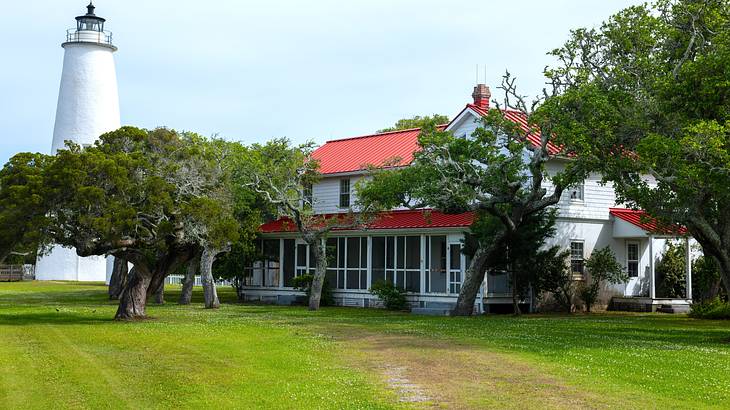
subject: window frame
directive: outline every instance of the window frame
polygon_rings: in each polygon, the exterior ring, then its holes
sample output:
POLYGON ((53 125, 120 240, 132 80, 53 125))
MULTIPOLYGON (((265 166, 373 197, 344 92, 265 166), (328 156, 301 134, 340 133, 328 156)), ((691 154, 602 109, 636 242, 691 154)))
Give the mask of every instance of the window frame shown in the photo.
POLYGON ((585 200, 585 180, 582 180, 581 182, 570 187, 567 190, 570 201, 576 203, 583 203, 585 200), (579 195, 575 197, 572 195, 577 192, 579 195))
POLYGON ((343 209, 351 207, 351 178, 341 178, 339 181, 339 198, 338 202, 339 208, 343 209), (347 188, 346 193, 344 189, 343 189, 345 184, 347 188))
POLYGON ((640 248, 640 243, 637 241, 626 241, 626 265, 627 273, 629 278, 639 278, 640 259, 641 261, 640 248), (630 254, 629 249, 631 245, 636 245, 636 259, 630 259, 630 254), (631 276, 631 271, 630 266, 631 262, 636 264, 636 274, 631 276))
POLYGON ((571 272, 574 278, 579 279, 583 279, 585 274, 585 258, 586 260, 585 252, 585 241, 581 239, 571 239, 570 244, 570 260, 571 272), (581 252, 580 259, 576 258, 573 251, 573 244, 579 244, 581 248, 581 252), (581 266, 581 272, 574 270, 574 263, 580 262, 581 266))

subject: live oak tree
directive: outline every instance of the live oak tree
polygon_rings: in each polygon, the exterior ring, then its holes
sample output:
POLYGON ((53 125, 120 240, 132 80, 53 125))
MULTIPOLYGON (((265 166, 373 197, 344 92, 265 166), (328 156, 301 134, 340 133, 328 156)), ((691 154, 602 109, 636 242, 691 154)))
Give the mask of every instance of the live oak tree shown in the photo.
POLYGON ((613 16, 599 28, 575 30, 564 46, 551 52, 560 62, 546 73, 560 89, 558 95, 545 102, 551 111, 556 133, 567 132, 575 135, 579 154, 613 183, 619 200, 646 211, 663 222, 682 224, 701 245, 705 254, 717 260, 726 289, 730 284, 730 151, 730 10, 730 3, 725 0, 661 0, 654 4, 631 7, 613 16))
POLYGON ((312 194, 312 186, 319 180, 318 163, 311 155, 314 148, 312 143, 292 147, 287 139, 276 139, 263 145, 255 145, 251 147, 252 153, 251 162, 256 165, 250 168, 249 181, 248 185, 265 197, 268 203, 276 207, 276 217, 286 218, 309 246, 315 261, 315 271, 310 289, 309 310, 318 310, 327 268, 327 236, 334 230, 366 226, 372 212, 360 208, 357 213, 350 207, 346 213, 334 215, 317 214, 314 209, 315 199, 312 194))
POLYGON ((44 171, 53 160, 52 156, 35 153, 19 153, 12 157, 0 171, 0 265, 4 262, 8 256, 21 256, 34 255, 43 239, 47 221, 46 213, 49 206, 49 198, 46 194, 47 189, 44 185, 44 171))
POLYGON ((411 118, 406 118, 398 120, 393 127, 384 128, 377 131, 379 133, 416 128, 420 128, 426 124, 432 123, 441 124, 446 124, 450 121, 447 116, 439 114, 434 114, 431 116, 415 116, 411 118))
POLYGON ((130 261, 134 266, 121 294, 116 319, 145 318, 146 299, 163 283, 165 277, 206 249, 215 249, 222 244, 237 239, 237 222, 228 211, 228 205, 220 193, 218 152, 213 143, 193 134, 180 134, 168 129, 144 130, 131 127, 125 127, 103 135, 97 143, 84 149, 74 145, 58 152, 53 162, 46 170, 44 184, 53 202, 47 215, 49 238, 54 243, 75 248, 79 256, 110 255, 130 261))
POLYGON ((518 234, 526 219, 535 214, 557 204, 564 190, 582 180, 587 172, 579 157, 570 156, 573 147, 569 135, 555 135, 550 117, 540 106, 542 96, 527 106, 524 96, 518 95, 514 78, 507 72, 500 87, 504 92, 504 110, 498 105, 485 116, 474 134, 460 138, 447 131, 439 131, 433 122, 424 126, 419 137, 420 151, 415 154, 411 165, 401 169, 374 172, 373 181, 365 186, 359 194, 366 203, 376 203, 381 209, 402 205, 414 208, 430 207, 449 213, 472 211, 489 214, 501 223, 502 230, 497 230, 493 239, 478 246, 467 270, 453 315, 472 315, 475 299, 484 277, 487 261, 500 251, 496 244, 518 234), (560 162, 563 169, 550 176, 545 164, 552 160, 560 162), (508 117, 507 110, 525 121, 521 126, 508 117), (545 183, 551 181, 551 190, 545 183))

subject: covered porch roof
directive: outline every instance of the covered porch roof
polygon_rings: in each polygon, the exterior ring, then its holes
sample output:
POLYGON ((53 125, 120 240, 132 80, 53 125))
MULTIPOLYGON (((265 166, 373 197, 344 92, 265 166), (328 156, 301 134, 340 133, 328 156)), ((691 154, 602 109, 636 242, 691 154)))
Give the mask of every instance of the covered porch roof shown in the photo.
POLYGON ((637 210, 621 208, 610 208, 609 211, 614 218, 613 233, 613 238, 641 238, 653 236, 656 237, 673 237, 686 236, 687 230, 684 226, 665 224, 650 216, 644 210, 637 210))

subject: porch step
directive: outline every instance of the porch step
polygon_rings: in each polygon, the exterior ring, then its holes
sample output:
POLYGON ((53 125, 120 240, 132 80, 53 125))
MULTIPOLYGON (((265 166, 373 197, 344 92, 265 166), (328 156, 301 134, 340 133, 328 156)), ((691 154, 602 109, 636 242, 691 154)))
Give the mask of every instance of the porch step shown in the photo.
POLYGON ((449 316, 451 309, 437 308, 418 308, 412 308, 411 311, 412 314, 422 315, 437 316, 449 316))
POLYGON ((662 304, 660 308, 656 310, 663 313, 689 313, 690 308, 689 305, 680 305, 662 304))

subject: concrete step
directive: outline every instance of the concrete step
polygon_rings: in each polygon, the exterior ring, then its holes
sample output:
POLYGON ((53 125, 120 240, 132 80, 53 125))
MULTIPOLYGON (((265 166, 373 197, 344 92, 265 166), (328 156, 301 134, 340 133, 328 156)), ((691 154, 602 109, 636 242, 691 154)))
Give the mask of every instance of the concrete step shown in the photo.
POLYGON ((656 310, 663 313, 689 313, 690 307, 687 305, 674 305, 664 304, 660 306, 660 308, 656 310))

